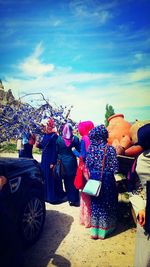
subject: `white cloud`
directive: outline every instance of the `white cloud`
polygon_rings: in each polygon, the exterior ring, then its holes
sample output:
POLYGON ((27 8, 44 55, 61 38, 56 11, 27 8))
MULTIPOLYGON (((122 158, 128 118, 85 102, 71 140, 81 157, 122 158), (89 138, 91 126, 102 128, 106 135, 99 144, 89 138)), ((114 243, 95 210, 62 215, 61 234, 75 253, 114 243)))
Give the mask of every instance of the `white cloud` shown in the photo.
POLYGON ((143 80, 150 79, 150 69, 140 69, 136 70, 128 75, 128 80, 129 78, 130 82, 142 81, 143 80))
POLYGON ((100 23, 104 24, 113 16, 110 14, 111 13, 105 10, 98 13, 95 13, 95 16, 98 17, 100 23))
POLYGON ((73 62, 81 61, 79 60, 83 57, 81 55, 77 55, 73 58, 73 62))
MULTIPOLYGON (((107 103, 114 107, 115 111, 121 113, 125 110, 131 109, 137 110, 137 118, 138 116, 138 111, 141 115, 141 109, 145 106, 150 106, 149 88, 143 81, 148 81, 150 74, 150 69, 138 69, 128 73, 90 73, 85 72, 81 73, 74 73, 72 69, 59 67, 55 68, 53 64, 48 64, 42 63, 40 58, 43 53, 43 48, 42 43, 39 43, 31 55, 27 58, 19 65, 20 69, 25 75, 21 78, 6 77, 7 82, 3 85, 8 89, 11 87, 16 98, 29 93, 44 93, 45 98, 49 100, 51 104, 56 103, 58 106, 62 104, 65 106, 69 106, 73 105, 73 108, 71 112, 71 117, 77 121, 89 119, 96 123, 103 123, 105 118, 105 109, 107 103)), ((31 95, 30 99, 34 104, 35 96, 31 95)), ((131 118, 127 120, 133 121, 131 113, 131 118)))
POLYGON ((96 2, 95 3, 91 0, 86 0, 83 2, 79 0, 75 0, 77 1, 71 1, 70 6, 70 8, 73 14, 79 18, 87 18, 89 23, 89 19, 92 20, 98 21, 97 22, 97 23, 104 24, 108 21, 114 17, 112 16, 114 16, 112 11, 116 5, 117 4, 112 1, 111 3, 103 3, 103 5, 100 1, 100 3, 96 2))
POLYGON ((143 58, 143 54, 141 53, 136 53, 134 56, 137 62, 141 61, 143 58))
POLYGON ((60 19, 56 19, 52 18, 54 19, 51 18, 49 22, 50 25, 56 27, 60 26, 61 24, 62 26, 62 21, 60 19))
POLYGON ((47 64, 40 62, 40 61, 39 57, 41 56, 43 52, 43 48, 41 43, 39 44, 38 44, 33 53, 28 57, 21 63, 20 63, 18 67, 21 71, 22 73, 31 77, 35 77, 42 76, 53 71, 54 69, 54 65, 52 64, 47 64))

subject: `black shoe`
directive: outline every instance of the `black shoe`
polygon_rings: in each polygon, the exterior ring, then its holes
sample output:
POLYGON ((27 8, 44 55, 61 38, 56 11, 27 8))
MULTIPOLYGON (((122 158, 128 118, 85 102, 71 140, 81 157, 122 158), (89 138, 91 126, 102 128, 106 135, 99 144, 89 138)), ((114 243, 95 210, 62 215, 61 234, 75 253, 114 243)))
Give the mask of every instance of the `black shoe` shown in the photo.
POLYGON ((78 202, 69 202, 69 205, 72 206, 79 207, 80 206, 78 202))
POLYGON ((55 205, 63 203, 67 201, 67 197, 63 197, 63 198, 53 201, 49 202, 50 204, 55 205))
POLYGON ((53 202, 48 202, 53 205, 57 205, 61 203, 60 201, 51 201, 53 202))
POLYGON ((62 200, 59 199, 55 201, 49 201, 49 203, 53 205, 57 205, 62 203, 62 200))

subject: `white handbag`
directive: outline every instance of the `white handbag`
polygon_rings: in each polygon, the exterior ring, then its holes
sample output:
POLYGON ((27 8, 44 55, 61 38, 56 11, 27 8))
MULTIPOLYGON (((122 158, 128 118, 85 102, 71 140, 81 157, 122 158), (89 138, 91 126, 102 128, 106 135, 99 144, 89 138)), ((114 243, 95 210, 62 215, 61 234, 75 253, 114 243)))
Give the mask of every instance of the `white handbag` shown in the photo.
POLYGON ((102 168, 101 177, 100 175, 101 180, 99 180, 89 179, 85 185, 83 189, 83 192, 89 195, 97 197, 99 196, 102 184, 102 178, 104 169, 105 161, 107 146, 106 146, 104 151, 104 155, 102 163, 102 168))

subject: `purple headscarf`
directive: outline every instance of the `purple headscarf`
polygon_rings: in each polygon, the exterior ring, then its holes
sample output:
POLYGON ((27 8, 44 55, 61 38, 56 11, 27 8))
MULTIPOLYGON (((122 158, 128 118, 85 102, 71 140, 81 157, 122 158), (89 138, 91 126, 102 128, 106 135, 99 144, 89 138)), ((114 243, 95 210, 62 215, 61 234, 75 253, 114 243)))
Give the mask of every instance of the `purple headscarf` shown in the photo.
POLYGON ((73 132, 72 125, 70 123, 66 123, 63 128, 62 137, 67 147, 69 147, 73 140, 73 132))

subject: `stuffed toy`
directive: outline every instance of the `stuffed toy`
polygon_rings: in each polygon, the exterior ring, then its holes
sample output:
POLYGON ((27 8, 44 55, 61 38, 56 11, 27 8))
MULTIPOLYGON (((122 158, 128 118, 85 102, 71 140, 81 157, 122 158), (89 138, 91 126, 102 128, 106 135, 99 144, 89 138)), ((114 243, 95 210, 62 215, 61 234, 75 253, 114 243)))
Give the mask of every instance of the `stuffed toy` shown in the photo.
POLYGON ((150 123, 150 121, 146 120, 147 121, 139 121, 137 120, 132 124, 126 121, 123 114, 115 114, 108 118, 108 120, 109 124, 107 128, 109 135, 108 140, 108 144, 109 144, 115 147, 117 155, 123 155, 131 157, 136 157, 141 153, 143 152, 143 148, 138 144, 137 135, 138 129, 144 125, 150 123))
POLYGON ((132 143, 130 137, 130 132, 131 124, 124 119, 124 115, 122 114, 115 114, 108 118, 108 120, 109 124, 107 128, 109 136, 108 139, 108 143, 116 148, 117 154, 124 154, 124 151, 131 146, 132 143))
POLYGON ((130 138, 132 142, 132 145, 130 147, 125 150, 125 155, 131 157, 129 156, 134 157, 136 157, 143 152, 143 150, 142 146, 138 143, 138 139, 137 134, 138 130, 143 126, 150 123, 150 120, 140 121, 136 120, 132 125, 130 129, 130 138))

